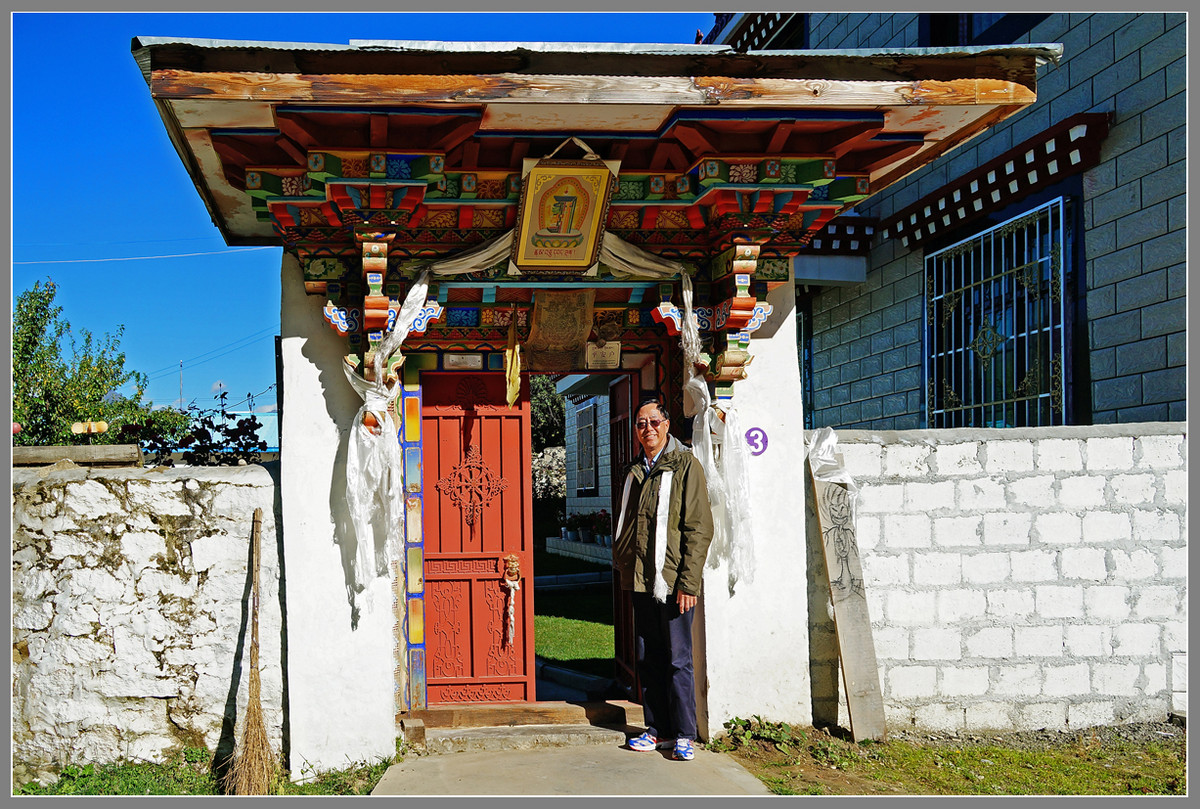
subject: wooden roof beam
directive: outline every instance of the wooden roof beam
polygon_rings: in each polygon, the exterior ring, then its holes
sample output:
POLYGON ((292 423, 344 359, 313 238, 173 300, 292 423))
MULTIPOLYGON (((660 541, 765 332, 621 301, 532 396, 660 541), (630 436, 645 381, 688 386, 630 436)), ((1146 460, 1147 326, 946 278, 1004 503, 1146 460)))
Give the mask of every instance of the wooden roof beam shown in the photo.
POLYGON ((979 104, 1027 104, 1037 100, 1033 87, 1013 80, 979 78, 903 81, 857 81, 806 79, 762 79, 702 76, 692 77, 655 77, 503 74, 489 75, 430 75, 334 74, 328 75, 207 72, 156 69, 149 80, 153 97, 160 99, 214 98, 285 103, 379 104, 519 102, 544 103, 548 96, 563 104, 665 104, 718 106, 726 108, 759 108, 774 105, 803 108, 867 107, 923 104, 944 105, 979 104))

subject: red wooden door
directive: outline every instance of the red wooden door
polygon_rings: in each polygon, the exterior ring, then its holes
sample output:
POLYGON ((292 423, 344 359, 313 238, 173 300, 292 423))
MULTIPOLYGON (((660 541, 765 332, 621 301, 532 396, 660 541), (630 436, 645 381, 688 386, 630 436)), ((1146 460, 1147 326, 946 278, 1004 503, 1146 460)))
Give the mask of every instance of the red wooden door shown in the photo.
POLYGON ((497 373, 422 374, 422 411, 426 613, 427 703, 535 701, 533 632, 531 435, 528 380, 523 381, 520 401, 511 409, 506 405, 504 376, 497 373), (515 554, 520 565, 520 589, 513 591, 503 583, 505 558, 515 554))
MULTIPOLYGON (((636 376, 627 375, 616 378, 609 386, 611 455, 609 470, 613 503, 611 511, 614 531, 620 511, 625 471, 635 456, 638 449, 634 436, 633 422, 636 390, 635 386, 636 376)), ((618 573, 613 566, 614 664, 616 681, 630 694, 633 701, 640 702, 640 690, 636 667, 636 639, 633 620, 631 592, 622 589, 618 573)))

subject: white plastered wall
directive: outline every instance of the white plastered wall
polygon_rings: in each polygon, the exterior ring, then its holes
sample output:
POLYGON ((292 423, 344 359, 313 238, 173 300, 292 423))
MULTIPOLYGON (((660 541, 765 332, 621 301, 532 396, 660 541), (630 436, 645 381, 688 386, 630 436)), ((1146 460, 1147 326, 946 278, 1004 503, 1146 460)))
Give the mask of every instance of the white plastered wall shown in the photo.
POLYGON ((285 253, 282 265, 282 372, 281 485, 287 628, 287 683, 289 702, 290 767, 294 778, 394 754, 396 740, 391 582, 381 576, 354 599, 354 616, 348 590, 349 560, 353 557, 344 492, 346 445, 349 429, 361 402, 340 369, 348 344, 331 329, 322 316, 323 299, 305 295, 301 268, 296 260, 285 253))
POLYGON ((805 446, 796 335, 794 286, 789 280, 767 296, 774 311, 761 329, 751 335, 750 350, 754 358, 745 379, 734 384, 734 399, 742 430, 758 427, 767 433, 767 451, 749 459, 749 481, 753 510, 755 571, 752 583, 738 582, 730 595, 728 562, 704 571, 708 730, 711 737, 720 733, 725 720, 757 714, 778 721, 807 723, 812 721, 810 687, 803 474, 805 446))

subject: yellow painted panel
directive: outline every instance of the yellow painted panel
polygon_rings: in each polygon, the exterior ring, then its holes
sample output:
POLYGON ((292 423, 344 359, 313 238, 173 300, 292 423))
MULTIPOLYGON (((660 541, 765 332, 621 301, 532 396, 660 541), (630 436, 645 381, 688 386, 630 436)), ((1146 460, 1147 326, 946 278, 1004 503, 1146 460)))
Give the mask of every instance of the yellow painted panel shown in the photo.
POLYGON ((420 594, 423 590, 423 549, 419 547, 415 547, 407 549, 407 592, 411 594, 420 594))
POLYGON ((414 442, 420 440, 420 400, 418 396, 406 396, 404 399, 404 441, 414 442))
POLYGON ((409 644, 420 644, 424 642, 423 611, 423 599, 417 598, 410 598, 408 601, 408 612, 409 644))

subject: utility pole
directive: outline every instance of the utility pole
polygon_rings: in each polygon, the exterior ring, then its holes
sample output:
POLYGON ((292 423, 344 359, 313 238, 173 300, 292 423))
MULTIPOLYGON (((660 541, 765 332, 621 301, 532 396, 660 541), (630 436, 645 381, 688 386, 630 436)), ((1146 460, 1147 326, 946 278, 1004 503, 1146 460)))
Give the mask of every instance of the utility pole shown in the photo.
POLYGON ((179 379, 179 407, 182 411, 183 407, 183 389, 182 380, 183 362, 184 361, 180 360, 179 379))

